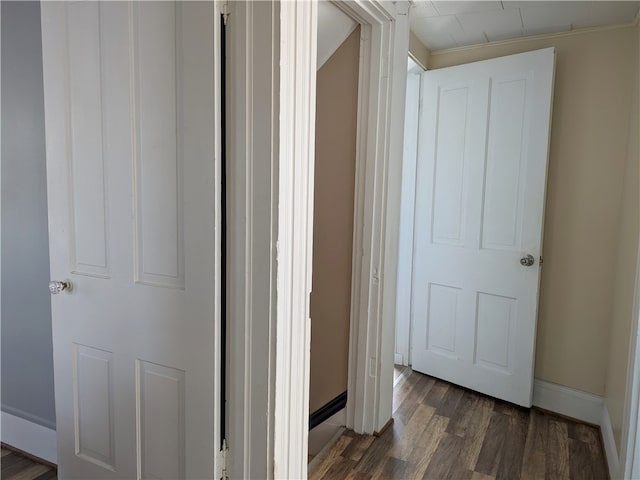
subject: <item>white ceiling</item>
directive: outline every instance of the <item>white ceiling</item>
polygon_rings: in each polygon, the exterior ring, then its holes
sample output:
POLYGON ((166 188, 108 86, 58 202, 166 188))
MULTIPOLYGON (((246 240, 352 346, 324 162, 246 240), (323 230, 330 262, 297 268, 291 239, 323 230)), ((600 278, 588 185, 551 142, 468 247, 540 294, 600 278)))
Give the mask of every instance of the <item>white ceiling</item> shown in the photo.
POLYGON ((318 4, 317 51, 317 69, 319 70, 322 66, 333 54, 355 29, 359 25, 354 20, 330 2, 321 0, 318 4))
POLYGON ((521 37, 560 32, 581 28, 631 23, 636 19, 640 5, 640 1, 437 1, 415 0, 410 13, 411 29, 430 50, 472 45, 521 37))

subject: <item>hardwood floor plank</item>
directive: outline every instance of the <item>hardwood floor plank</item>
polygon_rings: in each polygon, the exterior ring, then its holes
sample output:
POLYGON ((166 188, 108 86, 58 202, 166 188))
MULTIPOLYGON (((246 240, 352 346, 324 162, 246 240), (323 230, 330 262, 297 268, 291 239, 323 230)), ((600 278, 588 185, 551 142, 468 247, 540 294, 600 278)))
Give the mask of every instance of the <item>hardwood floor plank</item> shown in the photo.
POLYGON ((341 457, 338 457, 333 463, 321 479, 326 480, 331 480, 342 479, 346 478, 355 466, 357 462, 353 461, 353 460, 341 457))
POLYGON ((451 385, 447 390, 440 403, 437 409, 436 413, 441 416, 452 418, 453 417, 457 409, 459 403, 465 392, 463 388, 457 386, 451 385))
POLYGON ((588 443, 595 440, 597 430, 593 427, 575 422, 567 421, 567 430, 568 438, 580 441, 586 443, 588 443))
POLYGON ((42 464, 31 458, 22 454, 3 447, 1 451, 2 452, 1 461, 1 476, 3 480, 31 480, 35 479, 42 480, 53 480, 57 479, 57 471, 49 465, 42 464))
POLYGON ((567 422, 559 419, 549 419, 548 424, 548 437, 546 455, 547 455, 546 468, 546 473, 545 478, 549 480, 564 480, 570 478, 569 461, 568 433, 567 422))
POLYGON ((587 444, 589 448, 589 457, 594 469, 595 478, 610 480, 609 471, 604 449, 600 435, 598 437, 594 443, 590 442, 587 444))
POLYGON ((349 474, 345 479, 346 480, 370 480, 372 479, 371 475, 360 472, 356 470, 352 470, 349 474))
POLYGON ((381 470, 375 475, 371 478, 378 480, 395 479, 402 479, 406 478, 407 462, 397 459, 393 457, 387 457, 385 461, 381 470))
POLYGON ((43 474, 33 479, 34 480, 57 480, 57 471, 55 470, 50 470, 50 471, 43 474))
POLYGON ((34 464, 19 472, 10 477, 4 477, 3 475, 4 480, 32 480, 45 473, 52 470, 50 467, 40 464, 34 463, 34 464))
POLYGON ((438 408, 449 388, 450 384, 441 380, 436 380, 434 384, 429 391, 422 401, 422 403, 438 408))
MULTIPOLYGON (((568 434, 569 438, 578 441, 583 442, 587 447, 590 460, 589 464, 593 472, 594 478, 608 478, 608 469, 606 459, 602 453, 604 449, 601 441, 601 437, 599 429, 595 427, 575 422, 567 421, 568 425, 568 434)), ((570 466, 573 459, 571 458, 573 454, 570 447, 570 466)))
POLYGON ((523 457, 529 425, 529 414, 522 409, 516 407, 511 409, 510 415, 508 418, 508 429, 503 449, 502 456, 496 475, 496 479, 505 480, 511 480, 519 478, 522 469, 523 457))
POLYGON ((465 436, 468 427, 475 413, 480 396, 470 391, 465 391, 458 405, 456 410, 451 417, 447 430, 448 433, 454 434, 460 436, 465 436))
POLYGON ((464 442, 462 438, 458 436, 445 433, 439 443, 438 447, 433 455, 425 472, 422 478, 431 480, 440 479, 445 479, 450 478, 450 473, 453 468, 455 463, 459 461, 459 456, 464 442))
POLYGON ((342 434, 332 449, 329 450, 319 464, 314 467, 308 476, 309 480, 319 480, 323 478, 326 473, 331 467, 340 457, 341 452, 344 451, 348 444, 352 441, 352 436, 342 434))
POLYGON ((570 438, 568 439, 569 455, 569 462, 570 476, 573 478, 579 478, 585 480, 603 480, 601 478, 596 477, 589 457, 590 455, 589 449, 587 444, 581 441, 570 438))
POLYGON ((447 429, 449 419, 444 417, 434 415, 425 429, 425 446, 414 446, 408 460, 409 466, 407 473, 407 478, 422 478, 439 444, 447 429))
POLYGON ((465 447, 463 453, 462 460, 466 468, 474 471, 479 457, 493 412, 493 400, 488 397, 479 397, 475 407, 474 412, 465 432, 465 447))
POLYGON ((513 412, 515 405, 513 405, 505 401, 499 399, 495 399, 494 402, 494 411, 501 413, 510 417, 513 412))
POLYGON ((373 475, 382 467, 381 462, 382 462, 393 445, 394 441, 394 435, 397 431, 397 425, 394 425, 383 433, 380 437, 376 438, 357 464, 356 469, 361 472, 373 475))
POLYGON ((521 476, 522 480, 544 480, 546 467, 545 462, 546 453, 545 452, 548 435, 547 424, 547 415, 534 409, 530 411, 529 426, 524 451, 524 455, 521 476))
POLYGON ((402 403, 393 415, 396 422, 400 422, 405 426, 408 422, 408 421, 421 401, 431 390, 436 382, 434 379, 428 377, 423 381, 417 382, 412 389, 407 395, 402 403))
POLYGON ((0 461, 2 470, 11 466, 17 462, 24 459, 25 457, 14 452, 8 451, 10 452, 6 455, 2 456, 0 461))
POLYGON ((508 429, 509 421, 508 416, 498 411, 494 410, 488 427, 482 445, 474 471, 488 475, 495 476, 502 457, 505 443, 506 434, 508 429))
POLYGON ((422 376, 412 373, 398 388, 394 390, 393 407, 394 417, 397 410, 402 404, 411 391, 412 391, 417 383, 426 383, 428 378, 429 377, 422 378, 422 376))
MULTIPOLYGON (((21 457, 16 461, 5 467, 3 464, 1 471, 1 475, 2 479, 9 479, 16 475, 27 468, 29 468, 34 462, 24 457, 21 457)), ((2 459, 7 458, 8 456, 2 459)))
POLYGON ((346 458, 348 458, 357 462, 361 460, 362 457, 365 452, 371 445, 375 438, 373 435, 362 435, 356 434, 351 441, 341 453, 340 455, 346 458))
POLYGON ((473 472, 473 474, 471 478, 471 480, 493 480, 496 478, 495 477, 487 475, 477 472, 473 472))
POLYGON ((435 412, 435 408, 422 404, 418 404, 406 427, 399 434, 399 441, 394 445, 390 451, 390 455, 395 458, 403 460, 407 460, 414 447, 426 447, 428 435, 425 435, 425 431, 428 427, 429 423, 435 412))
POLYGON ((561 480, 569 478, 573 480, 607 479, 608 471, 598 428, 578 423, 538 410, 529 410, 476 393, 412 371, 396 392, 403 388, 403 400, 396 403, 395 423, 378 438, 355 434, 351 431, 345 431, 336 444, 309 474, 310 480, 329 479, 371 480, 376 479, 485 480, 507 479, 542 480, 561 480))

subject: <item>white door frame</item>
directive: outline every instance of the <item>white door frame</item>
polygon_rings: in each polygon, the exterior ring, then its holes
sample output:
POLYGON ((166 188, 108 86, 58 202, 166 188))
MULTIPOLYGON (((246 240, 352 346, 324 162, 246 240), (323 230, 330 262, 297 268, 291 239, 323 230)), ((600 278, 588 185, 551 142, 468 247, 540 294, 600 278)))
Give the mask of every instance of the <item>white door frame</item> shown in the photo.
POLYGON ((413 123, 405 124, 402 166, 401 204, 399 223, 399 240, 397 294, 396 299, 396 337, 394 363, 406 366, 411 365, 411 292, 413 265, 414 223, 418 135, 419 137, 419 119, 421 99, 420 95, 422 74, 426 70, 409 56, 410 61, 415 65, 407 71, 407 87, 405 105, 405 121, 409 119, 413 123))
POLYGON ((226 27, 227 107, 227 253, 228 290, 227 305, 227 369, 228 473, 231 478, 273 478, 273 448, 275 364, 275 349, 271 339, 275 339, 276 274, 278 142, 278 117, 280 4, 274 1, 252 2, 235 2, 228 2, 229 14, 226 27))
MULTIPOLYGON (((229 265, 229 473, 232 478, 305 478, 307 468, 308 402, 310 351, 309 295, 311 286, 313 199, 317 5, 313 2, 268 2, 229 2, 227 103, 228 107, 229 265)), ((401 159, 409 32, 408 2, 356 1, 336 4, 361 24, 361 41, 354 245, 358 253, 353 260, 351 342, 349 370, 349 426, 360 432, 380 431, 391 417, 399 208, 401 175, 401 159)))
POLYGON ((372 433, 381 431, 392 417, 393 366, 395 345, 395 320, 401 178, 401 161, 389 161, 402 158, 406 80, 406 64, 409 36, 408 3, 370 2, 334 2, 340 8, 361 25, 357 126, 356 173, 354 209, 350 334, 347 412, 347 426, 359 433, 372 433))
POLYGON ((625 408, 622 429, 622 443, 619 454, 620 477, 625 479, 640 478, 640 355, 640 332, 639 328, 640 322, 640 239, 639 237, 636 263, 635 292, 630 334, 630 341, 629 360, 627 372, 625 408))

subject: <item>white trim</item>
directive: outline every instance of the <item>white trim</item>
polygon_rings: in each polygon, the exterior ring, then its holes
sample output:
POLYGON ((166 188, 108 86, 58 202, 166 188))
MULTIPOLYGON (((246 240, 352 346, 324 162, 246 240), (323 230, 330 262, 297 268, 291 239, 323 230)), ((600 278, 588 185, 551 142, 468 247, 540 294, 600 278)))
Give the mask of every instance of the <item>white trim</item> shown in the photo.
MULTIPOLYGON (((346 424, 346 409, 342 407, 342 409, 316 426, 311 430, 309 432, 308 444, 309 448, 308 454, 317 457, 326 449, 328 443, 332 441, 336 431, 343 431, 346 424)), ((309 465, 307 469, 311 469, 309 465)))
POLYGON ((409 69, 406 82, 405 119, 402 160, 402 183, 400 195, 400 201, 398 247, 398 263, 397 274, 395 346, 396 357, 400 356, 403 360, 399 363, 397 357, 395 363, 407 366, 411 364, 411 299, 413 263, 415 197, 416 183, 417 153, 420 107, 421 73, 425 71, 414 61, 415 69, 420 71, 413 73, 413 68, 409 69))
POLYGON ((607 460, 610 477, 612 479, 620 478, 619 474, 620 470, 620 465, 618 453, 615 442, 613 430, 606 403, 605 401, 603 404, 600 425, 606 458, 607 460))
POLYGON ((2 411, 1 414, 1 441, 13 447, 54 464, 57 464, 57 453, 56 430, 48 428, 2 411))
MULTIPOLYGON (((354 218, 351 301, 349 348, 347 416, 347 426, 359 433, 373 433, 373 408, 366 403, 375 396, 371 392, 372 380, 368 380, 369 374, 376 378, 376 358, 369 355, 370 344, 369 333, 371 282, 377 287, 379 282, 379 266, 375 265, 372 253, 372 202, 372 192, 377 149, 376 141, 379 127, 375 124, 382 115, 377 110, 382 102, 378 99, 387 92, 380 92, 384 53, 383 30, 388 30, 389 18, 381 11, 367 12, 361 2, 350 4, 342 3, 336 4, 361 24, 361 41, 360 46, 357 125, 356 180, 354 195, 354 218), (365 419, 368 407, 371 419, 365 419)), ((384 134, 379 138, 384 141, 384 134)))
POLYGON ((359 1, 335 3, 361 25, 360 74, 358 94, 358 113, 352 278, 349 366, 347 413, 347 426, 359 433, 372 433, 385 425, 391 416, 395 327, 395 306, 397 263, 399 197, 401 174, 401 162, 390 162, 389 158, 401 158, 409 32, 407 11, 408 2, 369 2, 359 1))
POLYGON ((227 24, 227 100, 228 264, 228 324, 227 389, 229 462, 228 470, 230 478, 273 478, 273 451, 275 360, 275 275, 276 247, 278 125, 279 1, 259 2, 229 2, 230 13, 227 24))
POLYGON ((564 386, 536 379, 534 380, 533 401, 533 405, 549 411, 557 413, 585 422, 596 425, 600 425, 602 418, 602 411, 604 403, 603 397, 564 386))
POLYGON ((317 2, 280 2, 280 64, 278 216, 276 348, 274 445, 274 478, 305 478, 307 474, 308 420, 309 415, 310 323, 309 301, 311 292, 314 180, 317 25, 317 2))
POLYGON ((430 58, 433 56, 446 55, 452 53, 468 51, 491 47, 515 44, 537 40, 552 39, 578 35, 609 31, 637 26, 637 18, 632 22, 623 24, 581 28, 568 31, 553 33, 548 33, 537 35, 522 37, 473 45, 467 46, 455 47, 431 51, 430 58))

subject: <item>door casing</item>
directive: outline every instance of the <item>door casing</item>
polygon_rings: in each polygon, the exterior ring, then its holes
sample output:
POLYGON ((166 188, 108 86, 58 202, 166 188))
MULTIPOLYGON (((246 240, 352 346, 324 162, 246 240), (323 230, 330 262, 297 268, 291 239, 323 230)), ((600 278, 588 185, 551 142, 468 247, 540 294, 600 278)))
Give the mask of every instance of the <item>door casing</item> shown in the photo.
MULTIPOLYGON (((316 6, 309 2, 230 2, 228 114, 229 201, 229 403, 236 412, 230 412, 230 476, 239 477, 306 476, 308 420, 309 338, 309 298, 311 282, 311 238, 313 188, 313 145, 315 88, 316 6)), ((361 433, 380 431, 391 418, 392 399, 399 204, 401 161, 402 150, 408 45, 409 41, 408 2, 356 1, 335 4, 362 25, 360 67, 351 322, 350 337, 348 426, 361 433)))

